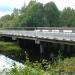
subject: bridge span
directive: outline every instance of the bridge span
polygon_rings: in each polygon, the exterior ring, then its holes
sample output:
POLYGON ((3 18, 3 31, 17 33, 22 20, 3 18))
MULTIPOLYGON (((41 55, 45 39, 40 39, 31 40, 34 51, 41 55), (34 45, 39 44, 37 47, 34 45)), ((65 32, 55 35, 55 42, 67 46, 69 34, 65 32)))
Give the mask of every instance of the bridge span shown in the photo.
POLYGON ((8 38, 8 41, 10 37, 12 40, 18 40, 19 43, 23 50, 22 53, 24 53, 25 49, 28 49, 28 51, 27 51, 30 57, 30 58, 34 57, 38 59, 41 57, 42 58, 47 58, 52 57, 50 56, 54 53, 55 55, 53 56, 57 56, 59 52, 59 50, 63 51, 63 53, 65 56, 68 55, 70 56, 72 53, 74 56, 75 52, 75 49, 74 51, 75 47, 75 29, 73 28, 64 28, 66 29, 62 28, 55 28, 57 29, 53 28, 52 29, 50 28, 51 29, 43 28, 27 29, 9 29, 5 28, 7 29, 0 29, 0 37, 4 38, 8 38))
POLYGON ((63 29, 59 29, 55 28, 57 29, 40 29, 28 30, 24 30, 16 29, 18 30, 12 29, 1 29, 0 31, 0 35, 7 36, 12 36, 13 38, 17 38, 30 39, 37 41, 38 40, 43 41, 47 41, 48 42, 53 40, 62 41, 66 42, 64 41, 69 42, 75 42, 75 34, 74 29, 65 29, 67 28, 63 29))

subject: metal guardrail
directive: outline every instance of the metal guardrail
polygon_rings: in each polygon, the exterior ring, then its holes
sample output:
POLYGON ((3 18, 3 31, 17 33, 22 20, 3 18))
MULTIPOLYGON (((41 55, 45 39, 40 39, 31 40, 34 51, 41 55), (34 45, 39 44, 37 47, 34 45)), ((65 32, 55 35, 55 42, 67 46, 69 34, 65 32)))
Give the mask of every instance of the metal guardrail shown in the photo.
POLYGON ((53 30, 51 29, 56 30, 75 30, 75 27, 2 27, 4 28, 0 28, 1 29, 12 29, 16 30, 14 29, 23 30, 36 30, 34 29, 41 30, 53 30))

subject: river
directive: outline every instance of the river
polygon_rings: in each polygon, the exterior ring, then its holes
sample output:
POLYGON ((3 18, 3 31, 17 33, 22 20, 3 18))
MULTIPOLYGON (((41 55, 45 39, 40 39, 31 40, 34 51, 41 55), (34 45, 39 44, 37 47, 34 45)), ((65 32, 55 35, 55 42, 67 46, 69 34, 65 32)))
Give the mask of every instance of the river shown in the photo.
POLYGON ((17 67, 24 67, 24 65, 23 64, 9 58, 4 55, 0 54, 0 75, 7 75, 6 70, 10 70, 13 66, 14 62, 15 63, 17 67))

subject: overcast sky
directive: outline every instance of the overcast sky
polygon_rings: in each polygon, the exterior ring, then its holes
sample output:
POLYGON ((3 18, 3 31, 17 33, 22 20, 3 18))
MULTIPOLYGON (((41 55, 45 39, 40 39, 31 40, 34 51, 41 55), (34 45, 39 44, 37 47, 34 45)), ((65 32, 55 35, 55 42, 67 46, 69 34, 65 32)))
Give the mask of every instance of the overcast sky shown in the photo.
MULTIPOLYGON (((6 14, 11 14, 14 8, 21 8, 24 4, 25 2, 26 6, 28 4, 30 0, 0 0, 0 16, 2 16, 6 14)), ((66 7, 69 7, 67 6, 74 8, 75 8, 75 0, 37 0, 35 1, 40 2, 44 4, 51 1, 55 2, 55 3, 57 6, 59 10, 63 10, 65 6, 66 7)))

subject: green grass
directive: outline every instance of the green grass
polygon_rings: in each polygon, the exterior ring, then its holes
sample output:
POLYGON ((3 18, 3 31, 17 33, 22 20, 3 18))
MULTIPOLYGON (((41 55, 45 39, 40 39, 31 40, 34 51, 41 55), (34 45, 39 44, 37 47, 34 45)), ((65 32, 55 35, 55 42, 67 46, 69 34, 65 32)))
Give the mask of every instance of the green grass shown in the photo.
POLYGON ((8 52, 15 51, 16 52, 21 50, 21 49, 17 44, 9 42, 6 42, 0 41, 0 52, 8 52))
POLYGON ((66 58, 63 60, 59 61, 58 59, 56 63, 55 61, 53 64, 48 63, 50 62, 45 62, 41 63, 37 62, 35 63, 29 62, 29 61, 28 59, 25 63, 25 67, 23 68, 17 68, 15 64, 14 69, 13 67, 11 71, 10 69, 10 75, 75 75, 75 66, 73 66, 75 63, 75 57, 71 57, 73 58, 66 58), (42 66, 43 63, 46 63, 45 67, 46 65, 46 69, 45 70, 42 66))

